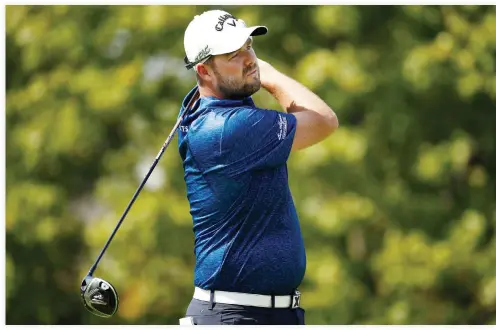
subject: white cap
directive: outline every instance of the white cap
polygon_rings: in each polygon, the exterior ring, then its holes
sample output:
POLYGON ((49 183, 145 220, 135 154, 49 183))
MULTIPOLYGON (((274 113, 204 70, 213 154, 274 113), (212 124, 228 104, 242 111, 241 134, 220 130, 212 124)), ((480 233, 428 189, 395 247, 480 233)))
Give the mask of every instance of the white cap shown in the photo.
POLYGON ((241 48, 250 36, 265 35, 268 31, 267 27, 263 26, 259 26, 247 27, 244 21, 236 18, 227 12, 220 10, 211 10, 195 16, 186 29, 184 36, 184 46, 186 55, 185 59, 186 67, 189 69, 204 61, 211 56, 229 53, 237 50, 241 48))

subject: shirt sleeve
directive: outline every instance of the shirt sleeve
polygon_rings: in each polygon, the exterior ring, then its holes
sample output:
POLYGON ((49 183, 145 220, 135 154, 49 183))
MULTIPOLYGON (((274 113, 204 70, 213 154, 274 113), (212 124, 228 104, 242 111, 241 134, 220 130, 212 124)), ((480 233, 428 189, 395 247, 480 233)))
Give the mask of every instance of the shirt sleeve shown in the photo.
POLYGON ((282 113, 274 110, 270 110, 255 108, 244 108, 238 109, 225 119, 220 145, 221 150, 220 157, 221 162, 225 165, 224 169, 230 176, 234 176, 250 170, 274 168, 285 164, 289 156, 291 150, 296 129, 296 118, 293 114, 282 113))

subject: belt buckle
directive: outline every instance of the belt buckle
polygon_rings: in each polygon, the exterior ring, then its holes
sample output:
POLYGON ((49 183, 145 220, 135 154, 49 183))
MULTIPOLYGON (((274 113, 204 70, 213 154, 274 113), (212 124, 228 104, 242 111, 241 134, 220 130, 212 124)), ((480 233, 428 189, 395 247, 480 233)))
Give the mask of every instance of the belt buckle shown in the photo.
POLYGON ((292 308, 299 308, 300 306, 301 297, 301 293, 297 290, 296 290, 292 298, 292 308))

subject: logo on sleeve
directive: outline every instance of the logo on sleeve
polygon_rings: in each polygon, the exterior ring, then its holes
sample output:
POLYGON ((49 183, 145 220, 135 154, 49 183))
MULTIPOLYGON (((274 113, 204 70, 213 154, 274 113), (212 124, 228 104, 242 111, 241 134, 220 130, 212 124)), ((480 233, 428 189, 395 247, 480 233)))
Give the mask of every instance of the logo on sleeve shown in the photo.
POLYGON ((279 128, 278 133, 277 135, 279 140, 285 139, 285 138, 287 134, 287 119, 281 115, 279 113, 278 115, 278 124, 279 128))

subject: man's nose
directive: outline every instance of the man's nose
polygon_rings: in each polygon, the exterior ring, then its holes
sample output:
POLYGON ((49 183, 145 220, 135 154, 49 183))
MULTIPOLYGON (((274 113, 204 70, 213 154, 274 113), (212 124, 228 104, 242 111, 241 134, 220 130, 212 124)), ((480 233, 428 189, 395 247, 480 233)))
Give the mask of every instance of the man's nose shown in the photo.
POLYGON ((254 53, 252 52, 247 52, 247 54, 245 58, 245 63, 244 63, 246 68, 252 68, 254 67, 256 63, 256 59, 257 59, 254 53))

